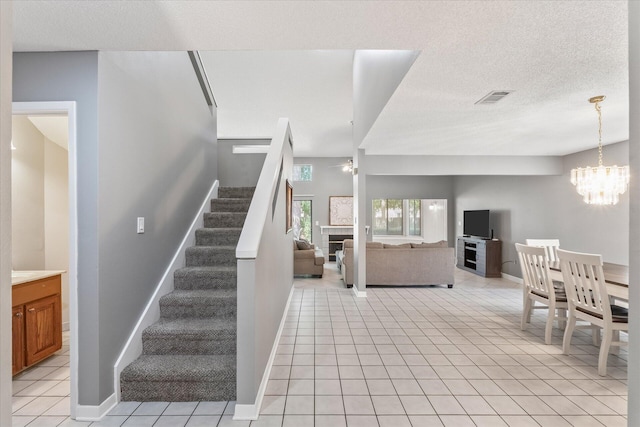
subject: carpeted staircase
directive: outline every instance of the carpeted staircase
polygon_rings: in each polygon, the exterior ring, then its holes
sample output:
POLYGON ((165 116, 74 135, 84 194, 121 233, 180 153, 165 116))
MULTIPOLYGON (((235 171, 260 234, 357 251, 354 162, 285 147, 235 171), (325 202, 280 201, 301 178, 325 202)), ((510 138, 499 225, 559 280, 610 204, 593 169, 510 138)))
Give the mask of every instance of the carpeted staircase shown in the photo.
POLYGON ((211 200, 211 212, 204 215, 204 228, 196 230, 196 246, 186 249, 186 267, 176 271, 174 275, 174 291, 160 298, 160 320, 143 332, 143 354, 123 370, 121 376, 121 401, 211 401, 236 400, 236 316, 237 310, 236 289, 237 267, 235 250, 252 196, 255 188, 243 187, 221 187, 218 191, 219 198, 211 200))

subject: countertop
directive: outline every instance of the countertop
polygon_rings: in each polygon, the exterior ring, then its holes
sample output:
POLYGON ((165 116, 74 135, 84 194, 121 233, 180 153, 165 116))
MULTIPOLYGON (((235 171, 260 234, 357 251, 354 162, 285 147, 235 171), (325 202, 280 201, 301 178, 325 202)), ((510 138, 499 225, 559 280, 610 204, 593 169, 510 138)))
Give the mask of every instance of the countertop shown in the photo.
POLYGON ((66 273, 66 271, 62 270, 39 270, 37 271, 12 271, 11 276, 12 282, 12 286, 46 278, 66 273))

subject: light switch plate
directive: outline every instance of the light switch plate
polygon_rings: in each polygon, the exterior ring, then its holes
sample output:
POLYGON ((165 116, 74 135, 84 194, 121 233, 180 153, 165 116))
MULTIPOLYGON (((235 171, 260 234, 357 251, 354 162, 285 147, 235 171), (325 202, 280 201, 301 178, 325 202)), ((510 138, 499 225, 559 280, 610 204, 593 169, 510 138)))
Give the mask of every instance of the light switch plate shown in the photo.
POLYGON ((137 220, 137 233, 139 234, 143 234, 144 232, 144 217, 138 217, 137 220))

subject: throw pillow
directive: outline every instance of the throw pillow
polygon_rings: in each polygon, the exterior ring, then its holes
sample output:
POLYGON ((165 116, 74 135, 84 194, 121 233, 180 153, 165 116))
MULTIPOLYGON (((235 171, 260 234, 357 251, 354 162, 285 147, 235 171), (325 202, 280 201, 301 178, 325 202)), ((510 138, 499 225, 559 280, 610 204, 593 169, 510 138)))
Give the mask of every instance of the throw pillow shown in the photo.
POLYGON ((297 241, 297 246, 299 250, 303 250, 314 249, 314 245, 304 239, 301 239, 297 241))

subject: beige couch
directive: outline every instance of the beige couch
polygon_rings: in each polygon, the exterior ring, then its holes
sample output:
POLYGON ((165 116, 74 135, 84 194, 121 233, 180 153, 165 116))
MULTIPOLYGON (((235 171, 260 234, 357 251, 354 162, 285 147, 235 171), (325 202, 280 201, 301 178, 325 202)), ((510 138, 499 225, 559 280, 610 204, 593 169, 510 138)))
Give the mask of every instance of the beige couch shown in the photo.
MULTIPOLYGON (((295 239, 293 243, 294 263, 294 275, 313 275, 321 278, 323 274, 325 258, 321 249, 314 247, 311 243, 311 248, 307 249, 300 249, 295 239)), ((300 245, 300 247, 304 247, 304 245, 300 245)))
MULTIPOLYGON (((366 249, 366 277, 367 285, 430 285, 447 284, 450 289, 454 283, 455 249, 447 246, 446 242, 442 241, 438 243, 390 245, 379 242, 367 242, 366 249)), ((346 285, 353 285, 353 240, 345 240, 343 246, 344 256, 342 270, 343 279, 346 285)))

